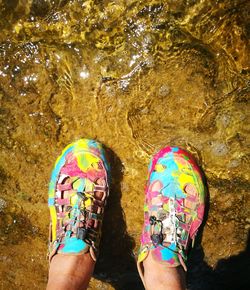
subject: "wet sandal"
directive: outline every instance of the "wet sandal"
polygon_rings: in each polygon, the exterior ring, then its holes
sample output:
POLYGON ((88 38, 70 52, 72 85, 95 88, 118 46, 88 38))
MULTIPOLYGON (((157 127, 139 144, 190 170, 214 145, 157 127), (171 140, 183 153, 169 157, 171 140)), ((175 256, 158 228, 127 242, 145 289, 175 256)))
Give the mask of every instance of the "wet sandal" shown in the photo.
POLYGON ((169 267, 176 267, 180 265, 186 270, 187 253, 190 241, 194 241, 197 231, 203 220, 205 201, 205 188, 201 171, 190 153, 177 147, 166 147, 158 152, 153 158, 149 166, 149 170, 148 179, 146 187, 146 197, 144 209, 144 224, 139 253, 137 266, 140 275, 143 281, 143 262, 147 257, 150 251, 155 260, 169 267))
POLYGON ((98 250, 100 238, 100 233, 105 204, 109 193, 108 179, 109 171, 109 165, 106 159, 104 150, 101 144, 93 140, 83 139, 69 145, 64 149, 61 155, 57 160, 53 169, 49 186, 49 194, 48 203, 51 217, 50 228, 49 261, 56 253, 63 254, 77 255, 89 252, 94 262, 98 254, 98 250))

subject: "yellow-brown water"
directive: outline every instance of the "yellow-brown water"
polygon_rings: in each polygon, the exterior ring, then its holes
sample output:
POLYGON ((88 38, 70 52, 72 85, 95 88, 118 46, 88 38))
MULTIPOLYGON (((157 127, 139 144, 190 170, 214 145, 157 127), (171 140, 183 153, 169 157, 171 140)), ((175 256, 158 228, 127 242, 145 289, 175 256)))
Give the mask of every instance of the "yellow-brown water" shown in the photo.
POLYGON ((189 289, 249 289, 247 237, 249 229, 249 129, 247 121, 249 109, 248 97, 250 88, 249 75, 250 2, 241 0, 171 0, 167 1, 151 0, 137 1, 133 0, 95 1, 0 0, 0 7, 0 178, 1 185, 0 208, 0 251, 1 289, 45 289, 48 265, 46 259, 49 216, 47 208, 47 186, 54 161, 65 145, 82 137, 95 138, 104 143, 108 149, 112 165, 113 177, 111 195, 106 212, 100 258, 98 262, 95 277, 91 282, 89 289, 141 289, 133 260, 138 248, 143 217, 144 185, 150 156, 164 145, 178 145, 190 150, 199 160, 207 176, 210 192, 210 208, 200 247, 198 242, 191 256, 188 277, 189 289))

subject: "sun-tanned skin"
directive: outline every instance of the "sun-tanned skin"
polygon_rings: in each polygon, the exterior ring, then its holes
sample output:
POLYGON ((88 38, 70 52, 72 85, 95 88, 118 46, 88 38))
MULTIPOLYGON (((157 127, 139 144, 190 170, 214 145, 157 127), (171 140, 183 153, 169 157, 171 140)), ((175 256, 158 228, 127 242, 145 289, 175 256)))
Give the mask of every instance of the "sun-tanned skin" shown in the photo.
POLYGON ((47 290, 80 290, 87 289, 88 285, 94 269, 95 263, 91 257, 89 253, 79 255, 67 255, 67 256, 60 254, 55 255, 52 260, 50 266, 49 274, 49 278, 47 286, 47 290))

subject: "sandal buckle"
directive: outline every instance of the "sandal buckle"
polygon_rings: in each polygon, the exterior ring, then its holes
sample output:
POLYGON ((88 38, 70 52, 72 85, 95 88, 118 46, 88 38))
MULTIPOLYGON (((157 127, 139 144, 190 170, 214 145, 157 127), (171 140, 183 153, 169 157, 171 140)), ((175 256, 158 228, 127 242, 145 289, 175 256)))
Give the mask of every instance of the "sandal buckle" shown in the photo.
POLYGON ((154 245, 155 246, 160 245, 158 244, 162 244, 163 240, 163 236, 160 232, 160 234, 152 234, 151 237, 152 242, 154 245))
POLYGON ((76 229, 78 230, 77 231, 76 235, 77 239, 80 239, 84 241, 86 239, 88 231, 87 229, 80 227, 76 229))

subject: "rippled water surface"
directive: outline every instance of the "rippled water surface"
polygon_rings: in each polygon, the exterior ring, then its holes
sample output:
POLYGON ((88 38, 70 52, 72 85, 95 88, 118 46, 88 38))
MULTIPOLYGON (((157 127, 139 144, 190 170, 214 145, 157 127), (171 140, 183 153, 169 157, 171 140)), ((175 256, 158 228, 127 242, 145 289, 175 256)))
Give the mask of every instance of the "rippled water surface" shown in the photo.
POLYGON ((249 289, 249 277, 244 275, 249 267, 247 240, 249 228, 249 125, 248 121, 250 84, 249 75, 250 2, 242 0, 150 0, 112 0, 61 1, 31 0, 0 0, 0 179, 1 185, 0 208, 0 250, 1 289, 45 289, 48 264, 46 258, 49 215, 47 208, 47 186, 54 161, 64 146, 81 137, 95 138, 104 143, 108 149, 113 170, 113 181, 110 200, 106 212, 100 259, 89 289, 141 289, 133 259, 138 250, 140 233, 143 220, 144 185, 150 156, 164 145, 179 145, 189 150, 197 157, 207 176, 210 194, 209 212, 201 241, 192 252, 188 276, 189 289, 249 289))

